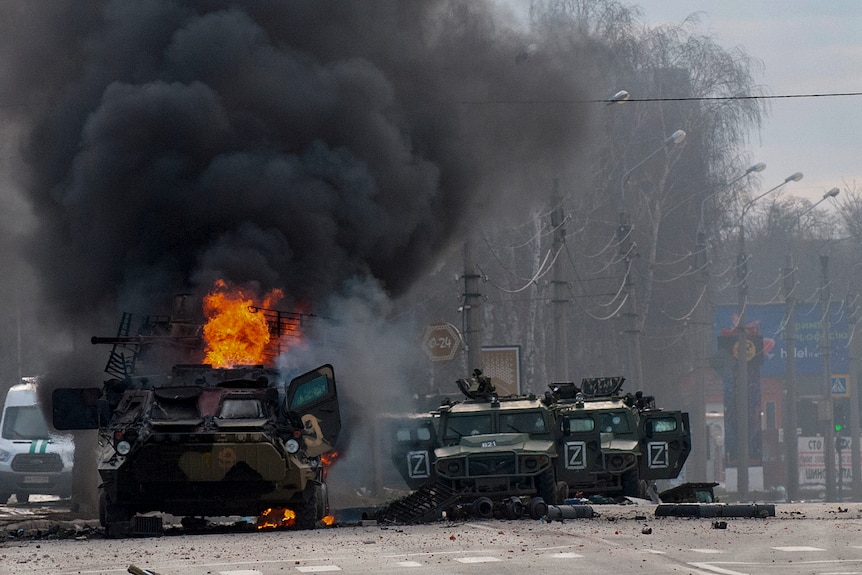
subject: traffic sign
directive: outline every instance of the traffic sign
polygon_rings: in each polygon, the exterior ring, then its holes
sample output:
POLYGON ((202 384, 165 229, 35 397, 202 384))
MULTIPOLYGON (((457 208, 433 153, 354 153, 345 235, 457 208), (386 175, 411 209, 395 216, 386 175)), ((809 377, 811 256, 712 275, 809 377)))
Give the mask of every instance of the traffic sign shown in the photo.
POLYGON ((461 335, 457 328, 453 325, 448 323, 436 323, 428 326, 425 331, 422 341, 423 348, 431 360, 436 363, 446 363, 455 358, 461 349, 462 341, 461 335))
POLYGON ((831 397, 849 397, 848 387, 849 375, 845 374, 831 374, 831 397))

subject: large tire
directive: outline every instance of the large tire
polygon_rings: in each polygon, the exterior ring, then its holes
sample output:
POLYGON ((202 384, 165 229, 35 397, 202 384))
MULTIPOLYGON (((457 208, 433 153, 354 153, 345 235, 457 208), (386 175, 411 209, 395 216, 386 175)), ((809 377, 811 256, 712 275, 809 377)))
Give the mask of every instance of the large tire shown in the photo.
POLYGON ((560 481, 555 484, 554 501, 554 505, 563 505, 568 498, 569 494, 569 488, 567 482, 560 481))
POLYGON ((1 493, 0 494, 0 505, 2 505, 6 504, 11 497, 12 493, 3 492, 1 493))
POLYGON ((319 485, 310 483, 306 489, 308 496, 300 499, 294 510, 296 514, 295 523, 297 529, 302 530, 310 530, 316 527, 318 519, 318 505, 319 485))
POLYGON ((528 508, 528 512, 531 518, 536 520, 540 519, 546 515, 548 509, 548 505, 542 498, 537 496, 532 499, 529 503, 528 508))
POLYGON ((16 498, 18 503, 28 503, 29 501, 30 495, 26 493, 16 493, 16 498))
POLYGON ((626 497, 646 498, 646 482, 641 480, 640 481, 638 470, 637 468, 624 472, 621 478, 621 485, 623 493, 626 497))
POLYGON ((471 510, 474 515, 479 517, 489 519, 494 517, 494 505, 491 499, 485 496, 483 496, 478 498, 472 503, 471 510))
POLYGON ((503 501, 503 509, 505 517, 510 520, 516 520, 521 518, 525 512, 525 506, 519 497, 512 497, 503 501))
POLYGON ((107 522, 107 509, 106 492, 104 488, 99 488, 98 503, 98 516, 100 525, 104 528, 107 522))
POLYGON ((117 537, 121 537, 128 534, 127 523, 131 520, 132 514, 127 506, 110 503, 108 500, 107 493, 105 488, 100 488, 99 493, 99 520, 100 524, 104 529, 105 536, 109 538, 117 537))
POLYGON ((555 498, 556 484, 553 469, 548 469, 540 474, 536 479, 536 484, 537 496, 541 497, 549 506, 555 504, 555 498))
POLYGON ((328 489, 326 484, 323 483, 317 486, 317 506, 316 515, 318 520, 329 514, 329 510, 328 489))

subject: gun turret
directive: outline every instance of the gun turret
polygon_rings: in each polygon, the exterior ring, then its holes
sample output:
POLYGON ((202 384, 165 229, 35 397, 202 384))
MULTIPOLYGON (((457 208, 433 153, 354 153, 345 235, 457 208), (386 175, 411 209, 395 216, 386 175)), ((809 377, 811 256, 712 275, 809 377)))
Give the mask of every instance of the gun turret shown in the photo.
POLYGON ((473 373, 473 377, 466 379, 458 379, 456 382, 459 388, 466 397, 470 399, 487 399, 496 394, 496 389, 492 382, 490 377, 482 375, 482 371, 476 368, 473 373))

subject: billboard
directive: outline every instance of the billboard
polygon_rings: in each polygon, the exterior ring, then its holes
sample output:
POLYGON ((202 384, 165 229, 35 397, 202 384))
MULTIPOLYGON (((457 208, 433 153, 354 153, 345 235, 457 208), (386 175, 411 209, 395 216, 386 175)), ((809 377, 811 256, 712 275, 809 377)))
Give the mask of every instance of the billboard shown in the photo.
MULTIPOLYGON (((788 352, 785 329, 786 307, 782 304, 767 304, 763 305, 749 304, 745 310, 745 323, 749 332, 756 330, 763 339, 762 355, 759 359, 761 376, 784 377, 788 352)), ((794 311, 796 375, 818 375, 823 373, 822 342, 823 332, 822 323, 824 316, 822 305, 798 303, 794 311)), ((832 302, 829 311, 829 338, 830 366, 832 373, 849 373, 849 336, 848 319, 841 302, 832 302)), ((717 339, 735 325, 739 307, 735 305, 716 306, 714 331, 717 339)))
POLYGON ((520 346, 482 346, 483 373, 487 376, 491 377, 498 394, 501 396, 521 394, 520 346))

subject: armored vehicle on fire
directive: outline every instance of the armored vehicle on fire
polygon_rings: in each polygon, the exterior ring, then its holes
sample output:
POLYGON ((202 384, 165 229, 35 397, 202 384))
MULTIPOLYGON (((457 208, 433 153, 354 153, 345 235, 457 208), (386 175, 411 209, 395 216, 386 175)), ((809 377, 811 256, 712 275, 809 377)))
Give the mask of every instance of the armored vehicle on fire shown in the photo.
POLYGON ((513 519, 525 511, 536 517, 549 505, 560 505, 569 497, 614 496, 649 497, 648 487, 653 480, 677 478, 691 449, 688 413, 664 410, 655 407, 654 398, 639 393, 620 395, 624 377, 584 379, 578 388, 574 383, 552 384, 542 399, 529 395, 498 397, 489 378, 476 369, 472 378, 456 382, 467 398, 464 402, 445 402, 427 418, 405 418, 399 421, 394 433, 393 459, 413 494, 388 508, 388 520, 418 523, 456 505, 478 516, 502 515, 513 519))
POLYGON ((191 327, 164 316, 147 316, 136 334, 127 333, 133 317, 124 313, 118 337, 93 338, 93 342, 114 345, 105 371, 112 375, 100 388, 56 389, 53 395, 54 426, 60 429, 99 429, 101 450, 98 455, 100 520, 108 536, 160 533, 161 517, 135 515, 155 511, 183 517, 185 524, 197 525, 204 517, 265 515, 275 509, 284 512, 276 526, 289 525, 308 530, 329 513, 323 456, 333 448, 341 429, 333 366, 326 364, 288 381, 279 370, 261 365, 241 365, 219 369, 206 364, 176 364, 166 372, 156 368, 161 351, 172 357, 198 357, 199 338, 191 327))

